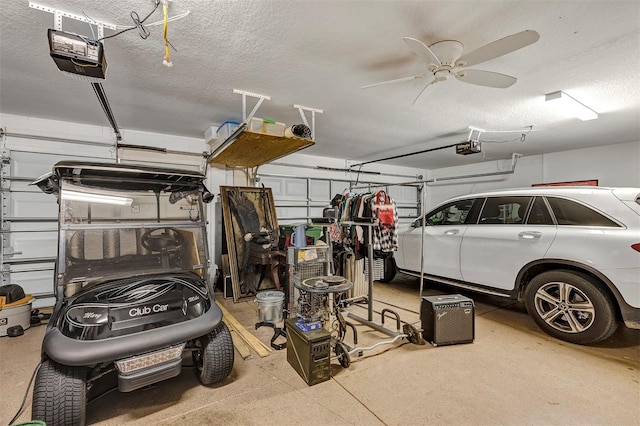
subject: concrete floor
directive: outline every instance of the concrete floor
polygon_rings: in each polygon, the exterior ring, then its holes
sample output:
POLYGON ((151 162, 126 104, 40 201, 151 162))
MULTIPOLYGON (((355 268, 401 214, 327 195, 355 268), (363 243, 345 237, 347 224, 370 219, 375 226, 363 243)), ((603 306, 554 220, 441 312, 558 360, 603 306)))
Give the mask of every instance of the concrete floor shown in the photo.
MULTIPOLYGON (((497 298, 468 294, 476 303, 475 343, 446 346, 418 346, 402 341, 353 358, 350 368, 344 370, 336 360, 332 361, 332 379, 309 388, 286 360, 286 350, 272 352, 268 357, 243 360, 237 353, 232 374, 223 384, 213 387, 200 386, 192 370, 185 369, 180 376, 132 393, 111 392, 89 403, 87 423, 97 425, 150 424, 229 425, 416 425, 420 424, 525 425, 640 425, 640 332, 621 327, 610 339, 595 346, 578 346, 553 339, 541 332, 527 315, 523 305, 497 298)), ((39 357, 40 346, 45 326, 30 328, 21 338, 0 338, 0 424, 7 424, 17 411, 39 357)), ((409 311, 396 309, 403 321, 419 323, 419 283, 416 279, 400 275, 392 284, 375 284, 374 299, 404 307, 409 311)), ((273 330, 263 327, 254 331, 257 314, 256 304, 251 300, 235 303, 218 297, 232 314, 267 345, 273 330)), ((389 338, 364 326, 358 326, 361 347, 389 338)), ((430 284, 422 295, 458 293, 450 288, 430 284)), ((25 409, 18 421, 30 420, 31 391, 25 409)), ((366 318, 366 309, 353 306, 353 311, 366 318)), ((378 311, 386 306, 376 301, 374 309, 378 311)))

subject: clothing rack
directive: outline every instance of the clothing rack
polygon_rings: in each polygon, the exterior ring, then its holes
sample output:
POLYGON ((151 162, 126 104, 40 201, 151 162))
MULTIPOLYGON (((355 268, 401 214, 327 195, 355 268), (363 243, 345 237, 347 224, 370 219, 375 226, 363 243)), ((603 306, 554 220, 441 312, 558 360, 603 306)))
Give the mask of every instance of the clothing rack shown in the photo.
POLYGON ((374 220, 370 222, 352 221, 340 222, 340 225, 351 226, 358 226, 369 227, 367 234, 367 248, 368 270, 368 294, 367 298, 368 308, 368 321, 372 321, 373 317, 373 254, 372 231, 372 226, 379 226, 378 221, 374 220))

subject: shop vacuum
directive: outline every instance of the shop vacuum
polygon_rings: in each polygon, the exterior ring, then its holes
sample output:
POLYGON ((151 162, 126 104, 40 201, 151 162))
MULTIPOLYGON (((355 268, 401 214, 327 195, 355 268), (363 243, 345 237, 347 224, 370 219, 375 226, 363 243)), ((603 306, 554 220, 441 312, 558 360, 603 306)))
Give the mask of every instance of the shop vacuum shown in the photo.
POLYGON ((23 290, 19 285, 13 284, 0 286, 0 337, 6 336, 15 337, 23 334, 31 325, 31 308, 33 296, 29 294, 25 294, 23 290))

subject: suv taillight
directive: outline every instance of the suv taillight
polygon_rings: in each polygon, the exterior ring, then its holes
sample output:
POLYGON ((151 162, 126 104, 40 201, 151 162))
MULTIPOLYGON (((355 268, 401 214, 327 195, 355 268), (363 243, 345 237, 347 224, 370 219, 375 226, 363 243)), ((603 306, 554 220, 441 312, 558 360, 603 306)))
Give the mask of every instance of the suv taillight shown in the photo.
POLYGON ((635 243, 637 244, 632 244, 631 247, 632 248, 637 251, 640 252, 640 243, 635 243))

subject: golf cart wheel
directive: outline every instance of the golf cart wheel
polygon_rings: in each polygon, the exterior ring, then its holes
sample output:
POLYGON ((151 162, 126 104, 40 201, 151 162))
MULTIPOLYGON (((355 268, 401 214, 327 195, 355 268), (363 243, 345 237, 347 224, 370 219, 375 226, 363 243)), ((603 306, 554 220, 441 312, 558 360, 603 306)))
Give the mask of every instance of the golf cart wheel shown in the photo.
POLYGON ((234 359, 234 349, 231 334, 226 324, 221 322, 214 330, 196 340, 197 350, 193 351, 193 359, 196 366, 196 374, 203 385, 209 385, 217 383, 223 380, 230 374, 233 367, 234 359))
POLYGON ((339 341, 335 343, 335 348, 334 350, 338 358, 340 365, 344 368, 348 368, 351 362, 349 352, 345 344, 339 341))
POLYGON ((33 393, 32 412, 32 419, 44 421, 49 426, 63 425, 78 426, 84 425, 86 418, 87 388, 86 384, 87 372, 86 367, 74 367, 61 365, 51 360, 45 360, 41 365, 37 374, 33 393))

